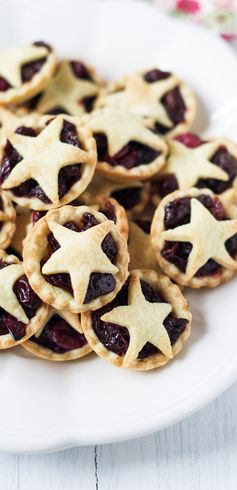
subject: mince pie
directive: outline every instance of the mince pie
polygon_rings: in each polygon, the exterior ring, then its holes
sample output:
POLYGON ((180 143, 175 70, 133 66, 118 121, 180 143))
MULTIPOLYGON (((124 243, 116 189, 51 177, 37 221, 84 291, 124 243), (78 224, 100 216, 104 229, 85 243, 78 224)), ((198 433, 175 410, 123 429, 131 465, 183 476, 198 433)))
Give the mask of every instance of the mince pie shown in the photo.
POLYGON ((57 116, 48 120, 41 132, 37 129, 21 127, 9 134, 3 152, 0 174, 0 182, 3 189, 7 190, 11 198, 20 205, 37 210, 51 209, 67 203, 79 196, 85 189, 91 180, 93 175, 96 163, 96 147, 90 131, 79 119, 68 116, 57 116))
POLYGON ((214 287, 231 278, 237 270, 237 208, 233 206, 226 206, 220 198, 207 189, 193 189, 186 191, 176 191, 168 195, 162 200, 155 213, 151 228, 152 238, 152 243, 156 257, 160 266, 167 275, 181 285, 197 288, 202 287, 214 287))
POLYGON ((19 48, 11 49, 4 52, 0 53, 0 104, 3 105, 13 104, 22 102, 32 97, 41 91, 46 87, 54 73, 56 66, 56 57, 54 52, 51 47, 43 42, 35 42, 34 44, 19 48))
POLYGON ((0 288, 1 292, 0 297, 0 349, 12 347, 23 342, 37 331, 41 327, 45 320, 48 310, 48 306, 44 304, 32 289, 25 274, 22 262, 19 261, 18 258, 12 255, 8 255, 2 250, 0 250, 0 288))
POLYGON ((96 111, 85 117, 85 120, 91 129, 97 145, 98 160, 96 171, 111 180, 126 182, 140 180, 145 180, 156 174, 164 166, 167 153, 167 145, 161 138, 145 125, 144 121, 140 117, 121 110, 110 108, 106 108, 96 111))
POLYGON ((129 277, 122 288, 112 302, 95 311, 83 313, 81 317, 82 327, 88 342, 98 355, 113 364, 120 367, 143 370, 153 369, 163 365, 170 361, 180 351, 190 334, 191 318, 187 303, 178 287, 172 283, 167 276, 157 274, 154 270, 136 270, 129 273, 129 277))
POLYGON ((56 310, 50 306, 48 314, 42 326, 35 334, 22 344, 27 350, 36 356, 51 361, 69 361, 81 358, 85 356, 92 351, 82 331, 79 315, 69 312, 56 310))
POLYGON ((97 107, 108 107, 125 110, 151 121, 151 126, 155 132, 164 136, 172 137, 183 132, 188 129, 193 121, 196 111, 196 102, 193 94, 190 89, 184 82, 179 80, 174 74, 155 69, 126 76, 122 81, 111 84, 108 88, 103 91, 97 103, 97 107))
POLYGON ((139 269, 137 268, 150 269, 160 271, 160 268, 155 257, 152 247, 151 242, 151 237, 150 233, 151 221, 147 219, 139 219, 134 222, 129 222, 129 227, 128 250, 130 257, 129 270, 139 269))
POLYGON ((32 287, 40 297, 44 301, 57 309, 70 311, 74 313, 95 309, 111 301, 122 286, 127 277, 128 261, 128 255, 126 242, 117 229, 113 221, 107 219, 103 214, 85 206, 67 206, 49 212, 36 223, 28 234, 24 243, 23 255, 26 273, 32 287))
POLYGON ((97 174, 95 174, 92 181, 87 188, 85 192, 81 195, 82 200, 88 200, 84 202, 92 201, 97 195, 102 194, 108 197, 112 197, 121 205, 122 205, 126 212, 129 219, 131 219, 140 214, 145 208, 149 200, 150 196, 150 183, 146 182, 115 183, 108 180, 97 174))
POLYGON ((233 143, 225 138, 217 138, 209 140, 203 140, 198 136, 192 133, 185 133, 168 142, 169 151, 169 155, 165 166, 159 175, 157 181, 152 183, 153 197, 153 201, 155 205, 166 195, 178 189, 185 191, 192 187, 203 188, 208 188, 229 202, 235 200, 237 193, 237 145, 233 143))
POLYGON ((64 60, 59 63, 56 74, 36 102, 35 108, 38 112, 46 114, 60 114, 62 113, 75 116, 79 116, 86 112, 90 112, 93 108, 94 103, 98 95, 101 83, 96 74, 94 69, 77 60, 72 60, 70 61, 64 60))
POLYGON ((15 224, 16 214, 14 208, 10 199, 4 191, 0 191, 0 249, 4 249, 8 247, 15 231, 15 224))

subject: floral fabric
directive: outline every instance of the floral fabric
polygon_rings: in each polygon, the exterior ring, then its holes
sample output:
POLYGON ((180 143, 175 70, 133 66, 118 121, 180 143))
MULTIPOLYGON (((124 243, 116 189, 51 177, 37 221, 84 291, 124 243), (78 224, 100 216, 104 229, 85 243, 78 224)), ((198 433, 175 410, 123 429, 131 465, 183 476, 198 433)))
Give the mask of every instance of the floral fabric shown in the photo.
POLYGON ((237 0, 154 0, 154 2, 174 16, 190 19, 196 22, 211 28, 214 30, 227 40, 237 39, 237 0))

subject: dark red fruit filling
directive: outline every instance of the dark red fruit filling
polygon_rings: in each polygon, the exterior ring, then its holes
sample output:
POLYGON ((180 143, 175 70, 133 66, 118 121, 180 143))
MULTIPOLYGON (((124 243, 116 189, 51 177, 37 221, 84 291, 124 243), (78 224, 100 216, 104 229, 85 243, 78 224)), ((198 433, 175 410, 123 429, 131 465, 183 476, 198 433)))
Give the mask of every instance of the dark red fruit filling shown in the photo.
POLYGON ((51 350, 57 354, 62 354, 70 351, 75 349, 79 349, 86 345, 87 342, 83 334, 79 333, 66 322, 63 318, 58 315, 54 315, 48 322, 39 337, 33 336, 30 340, 42 346, 51 350))
POLYGON ((237 161, 228 151, 224 146, 220 146, 212 157, 210 161, 219 167, 227 173, 229 177, 228 181, 223 181, 215 179, 199 179, 196 187, 203 188, 210 188, 214 193, 219 194, 230 188, 237 174, 237 161))
MULTIPOLYGON (((168 92, 162 97, 161 101, 165 108, 169 117, 173 123, 173 127, 185 120, 185 116, 186 108, 184 101, 180 92, 179 87, 176 87, 168 92)), ((165 134, 169 132, 172 128, 167 127, 156 121, 155 126, 155 130, 161 134, 165 134)))
POLYGON ((151 225, 151 221, 146 219, 137 219, 139 220, 135 220, 135 224, 141 228, 146 234, 149 234, 150 232, 151 225))
MULTIPOLYGON (((116 297, 110 304, 106 305, 98 310, 91 313, 92 317, 92 325, 95 332, 101 343, 109 350, 120 356, 124 356, 128 348, 130 339, 128 330, 124 327, 120 327, 116 324, 101 321, 101 318, 104 314, 119 306, 128 305, 128 292, 129 280, 127 280, 125 284, 116 297)), ((168 333, 172 345, 174 344, 185 329, 188 320, 182 318, 178 319, 171 312, 164 321, 164 326, 168 333)), ((154 303, 165 302, 164 298, 156 291, 147 282, 142 280, 141 285, 143 293, 147 301, 154 303)), ((139 359, 143 359, 149 356, 161 352, 154 345, 147 343, 140 352, 138 356, 139 359)))
MULTIPOLYGON (((91 274, 88 287, 84 301, 84 305, 100 296, 108 294, 114 290, 116 283, 113 274, 97 273, 96 272, 91 274)), ((57 274, 48 274, 43 275, 46 281, 54 286, 59 287, 73 295, 73 291, 70 276, 68 273, 61 273, 57 274)), ((65 223, 64 226, 76 232, 81 232, 91 228, 99 223, 92 213, 84 213, 80 224, 76 224, 72 222, 65 223)), ((117 246, 110 232, 104 239, 101 244, 101 247, 103 251, 112 263, 115 263, 117 255, 117 246)), ((60 246, 51 232, 48 236, 48 254, 42 259, 41 266, 42 268, 44 264, 50 257, 60 246)))
MULTIPOLYGON (((168 203, 165 209, 165 229, 172 229, 190 222, 190 215, 191 211, 190 200, 192 198, 186 197, 188 198, 180 198, 168 203)), ((168 261, 176 265, 184 274, 186 271, 187 263, 189 255, 192 249, 192 244, 189 242, 172 242, 166 241, 163 249, 160 254, 168 261)), ((220 202, 218 198, 212 198, 207 195, 200 195, 197 199, 205 206, 216 219, 221 221, 227 219, 222 203, 220 202)), ((215 260, 209 259, 197 272, 194 276, 198 277, 212 275, 221 273, 222 267, 215 260)), ((228 252, 233 258, 237 252, 237 233, 227 240, 225 245, 228 252)))
POLYGON ((79 104, 82 104, 84 107, 85 111, 89 113, 90 112, 93 110, 95 101, 97 97, 95 96, 91 96, 89 97, 85 97, 79 101, 79 104))
MULTIPOLYGON (((68 165, 60 169, 58 176, 58 181, 59 197, 62 198, 69 190, 81 177, 81 163, 72 165, 68 165)), ((14 195, 18 197, 34 197, 46 204, 50 204, 51 201, 37 182, 33 179, 30 179, 16 187, 11 189, 14 195)), ((0 172, 0 185, 4 182, 9 175, 11 171, 22 159, 21 155, 17 151, 8 140, 4 148, 4 152, 0 172)), ((64 119, 62 130, 60 136, 60 140, 64 143, 71 144, 81 149, 81 146, 75 126, 64 119)), ((22 126, 17 129, 16 132, 21 135, 35 137, 37 136, 37 132, 32 128, 22 126)))
POLYGON ((75 76, 76 77, 79 79, 91 81, 93 82, 93 80, 88 69, 87 68, 82 62, 76 61, 72 61, 71 60, 70 65, 75 76))
MULTIPOLYGON (((43 56, 43 58, 37 60, 26 64, 21 67, 21 74, 22 82, 28 82, 40 71, 42 67, 45 63, 47 58, 43 56)), ((42 47, 46 48, 49 52, 51 51, 51 47, 43 42, 39 41, 34 43, 35 46, 42 47)))
MULTIPOLYGON (((29 319, 33 318, 36 314, 37 310, 41 304, 41 300, 30 287, 27 277, 24 275, 19 279, 15 283, 13 290, 18 300, 26 314, 29 319)), ((4 309, 0 308, 0 335, 4 335, 10 333, 14 340, 18 341, 23 338, 26 334, 27 325, 19 321, 13 316, 5 311, 4 309)), ((1 265, 6 266, 11 265, 6 263, 1 265)))
POLYGON ((44 216, 46 215, 47 211, 33 211, 31 216, 31 220, 33 225, 38 221, 44 216))
POLYGON ((205 143, 199 136, 195 134, 190 132, 186 132, 176 137, 175 139, 183 144, 189 148, 195 148, 199 146, 204 143, 205 143))
POLYGON ((142 188, 140 187, 130 187, 132 188, 127 188, 113 191, 110 196, 114 198, 126 209, 124 210, 129 210, 131 209, 140 203, 141 198, 142 188))
POLYGON ((93 134, 97 145, 98 161, 104 161, 108 162, 111 166, 115 166, 120 165, 129 170, 140 165, 148 164, 155 160, 159 155, 161 153, 147 146, 134 141, 130 142, 122 148, 119 152, 112 156, 108 155, 108 145, 107 136, 102 133, 93 134))
POLYGON ((157 81, 163 80, 169 78, 171 74, 169 72, 165 72, 158 69, 152 69, 144 74, 144 80, 149 83, 153 83, 157 81))
POLYGON ((116 210, 114 205, 113 205, 109 199, 104 202, 102 207, 99 207, 99 212, 103 213, 107 218, 107 219, 112 220, 115 224, 117 221, 116 210))
POLYGON ((1 77, 0 77, 0 92, 4 92, 13 87, 11 85, 5 78, 1 77))

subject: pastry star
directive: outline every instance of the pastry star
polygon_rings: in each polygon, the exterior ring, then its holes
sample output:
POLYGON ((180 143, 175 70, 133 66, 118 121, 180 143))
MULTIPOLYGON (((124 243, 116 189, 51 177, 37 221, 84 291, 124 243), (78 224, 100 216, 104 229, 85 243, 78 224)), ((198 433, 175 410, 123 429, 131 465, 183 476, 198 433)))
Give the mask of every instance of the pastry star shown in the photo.
POLYGON ((53 308, 53 307, 49 307, 49 312, 42 326, 34 335, 34 336, 38 338, 41 334, 45 327, 48 323, 51 318, 55 315, 59 315, 62 318, 72 327, 80 333, 83 334, 83 331, 79 319, 78 315, 68 311, 59 311, 53 308))
POLYGON ((220 221, 216 220, 204 205, 196 199, 192 197, 191 202, 191 219, 190 223, 168 230, 162 232, 161 236, 164 240, 173 241, 190 242, 193 246, 188 259, 186 274, 187 279, 191 279, 202 266, 211 258, 215 260, 221 265, 232 270, 237 268, 237 263, 229 254, 225 246, 225 242, 237 232, 237 219, 232 219, 220 221))
POLYGON ((112 221, 105 221, 89 229, 78 233, 66 228, 53 221, 48 223, 50 229, 61 247, 54 253, 44 265, 42 269, 42 274, 69 273, 70 275, 75 301, 80 305, 83 303, 89 283, 90 274, 94 272, 115 274, 118 270, 110 261, 101 248, 101 244, 106 235, 109 233, 114 225, 112 221))
POLYGON ((15 282, 25 273, 21 264, 12 264, 8 266, 0 270, 0 292, 1 290, 0 299, 0 307, 4 309, 8 313, 14 316, 18 320, 28 325, 29 321, 23 309, 18 301, 13 289, 15 282))
POLYGON ((78 147, 60 141, 60 135, 63 124, 63 116, 58 116, 36 137, 30 137, 16 134, 12 134, 8 139, 22 157, 22 160, 14 167, 9 175, 2 185, 2 189, 10 189, 31 178, 35 179, 48 197, 54 204, 58 204, 59 200, 58 191, 58 174, 60 169, 67 165, 79 163, 83 163, 86 159, 86 153, 78 147))
POLYGON ((130 141, 135 140, 151 147, 156 150, 160 150, 165 147, 161 139, 150 130, 144 126, 143 120, 139 117, 117 109, 106 108, 96 112, 90 118, 89 116, 88 124, 93 133, 105 132, 108 138, 109 155, 114 155, 130 141))
POLYGON ((171 305, 167 303, 151 303, 146 300, 142 291, 139 277, 135 274, 133 274, 130 281, 128 296, 128 305, 124 306, 120 306, 115 308, 101 317, 102 321, 116 324, 122 327, 126 327, 129 331, 130 339, 129 346, 123 361, 123 367, 129 367, 137 358, 139 353, 148 341, 155 346, 165 355, 170 358, 173 358, 172 348, 168 334, 163 324, 164 321, 172 309, 171 305))
POLYGON ((28 63, 38 60, 47 56, 48 55, 48 51, 45 47, 27 46, 22 48, 9 50, 0 54, 0 76, 4 78, 14 87, 19 87, 22 85, 21 70, 22 66, 28 63))
POLYGON ((212 142, 200 145, 199 147, 192 149, 188 148, 178 141, 172 141, 169 143, 170 155, 165 168, 165 173, 174 174, 179 184, 179 189, 186 190, 194 186, 200 178, 211 178, 226 181, 229 179, 228 174, 219 167, 208 160, 214 155, 219 146, 219 142, 212 142))
POLYGON ((72 69, 67 61, 62 61, 57 73, 45 90, 37 106, 37 110, 41 113, 46 113, 56 107, 62 107, 68 113, 74 115, 80 115, 85 112, 80 102, 82 98, 93 96, 97 94, 98 90, 95 84, 91 81, 79 79, 74 75, 72 69))
POLYGON ((161 101, 163 95, 177 86, 178 84, 177 80, 171 76, 169 78, 153 83, 147 83, 140 74, 135 74, 128 77, 126 81, 126 85, 125 90, 112 94, 106 95, 106 101, 109 106, 114 107, 120 107, 128 110, 136 114, 144 117, 147 116, 155 119, 166 127, 172 127, 173 123, 169 117, 165 108, 161 101))

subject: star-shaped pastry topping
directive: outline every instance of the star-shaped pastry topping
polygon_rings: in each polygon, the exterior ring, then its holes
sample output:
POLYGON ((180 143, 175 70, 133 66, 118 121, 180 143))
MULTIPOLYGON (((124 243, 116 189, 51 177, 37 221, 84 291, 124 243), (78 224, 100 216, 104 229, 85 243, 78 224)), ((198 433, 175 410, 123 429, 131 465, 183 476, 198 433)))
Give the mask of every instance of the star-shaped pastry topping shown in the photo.
POLYGON ((185 275, 188 280, 192 278, 201 267, 211 258, 224 267, 232 270, 237 268, 237 262, 229 254, 225 246, 225 242, 237 232, 237 219, 233 219, 218 221, 214 217, 202 203, 193 197, 191 200, 191 214, 190 223, 176 227, 162 232, 161 236, 164 240, 171 241, 190 242, 193 246, 189 256, 185 275))
POLYGON ((2 185, 2 189, 10 189, 21 184, 31 178, 36 180, 50 200, 56 205, 59 203, 58 186, 58 178, 59 170, 65 166, 85 162, 87 158, 86 152, 75 146, 60 141, 60 135, 63 125, 63 116, 58 116, 36 137, 30 137, 17 134, 12 134, 8 139, 12 145, 22 157, 22 160, 14 167, 9 175, 2 185))
POLYGON ((23 322, 23 323, 28 325, 29 321, 13 290, 14 285, 17 280, 24 275, 23 265, 19 264, 12 264, 8 266, 0 269, 0 307, 4 309, 8 313, 15 317, 19 321, 23 322))
POLYGON ((173 127, 173 123, 169 117, 165 107, 164 106, 161 101, 162 97, 169 91, 177 87, 178 83, 177 79, 171 75, 169 78, 152 83, 147 83, 140 74, 135 74, 127 77, 125 83, 125 89, 105 96, 107 105, 111 107, 120 107, 143 117, 150 117, 167 127, 173 127))
POLYGON ((221 145, 216 141, 205 143, 193 149, 187 147, 178 141, 170 141, 169 145, 170 153, 165 169, 165 174, 174 174, 179 184, 179 189, 186 190, 196 185, 198 180, 201 178, 211 178, 226 181, 230 178, 227 173, 215 164, 210 162, 210 159, 221 145))
POLYGON ((88 124, 94 134, 101 132, 105 133, 108 139, 108 145, 109 153, 111 156, 115 154, 119 151, 130 141, 138 141, 138 142, 151 147, 156 150, 164 151, 166 147, 163 141, 155 134, 150 130, 144 126, 143 120, 139 117, 135 115, 127 113, 117 109, 106 108, 95 112, 88 119, 88 124))
POLYGON ((139 276, 133 273, 130 280, 128 295, 128 305, 124 306, 120 306, 115 308, 101 317, 102 321, 116 324, 119 326, 128 328, 130 339, 129 346, 123 361, 123 367, 129 367, 137 358, 139 353, 148 341, 155 346, 165 355, 170 358, 173 358, 172 348, 168 334, 163 324, 164 320, 168 316, 172 309, 171 305, 167 303, 152 303, 147 301, 144 296, 142 291, 139 276))
POLYGON ((37 110, 41 113, 46 113, 56 107, 61 107, 69 114, 79 116, 86 111, 80 101, 86 97, 91 97, 97 95, 98 89, 93 81, 79 79, 75 76, 69 62, 65 61, 62 61, 56 74, 45 90, 37 106, 37 110))
POLYGON ((47 49, 43 47, 38 47, 33 45, 17 49, 12 49, 2 53, 0 53, 0 76, 4 78, 14 87, 19 87, 22 85, 21 70, 22 66, 26 64, 40 59, 45 57, 49 54, 47 49))
POLYGON ((45 327, 48 323, 51 318, 55 315, 59 315, 62 318, 72 327, 80 333, 83 334, 83 332, 79 318, 78 314, 73 313, 68 311, 61 311, 57 310, 50 306, 48 314, 42 326, 34 335, 34 336, 38 338, 41 334, 45 327))
POLYGON ((42 269, 42 274, 69 273, 71 280, 75 300, 79 305, 83 304, 90 278, 91 273, 95 272, 102 273, 109 273, 114 274, 119 270, 116 266, 112 264, 101 248, 101 244, 106 235, 109 233, 114 225, 112 221, 105 221, 87 230, 78 233, 67 228, 52 221, 47 224, 61 247, 54 253, 44 265, 42 269))

